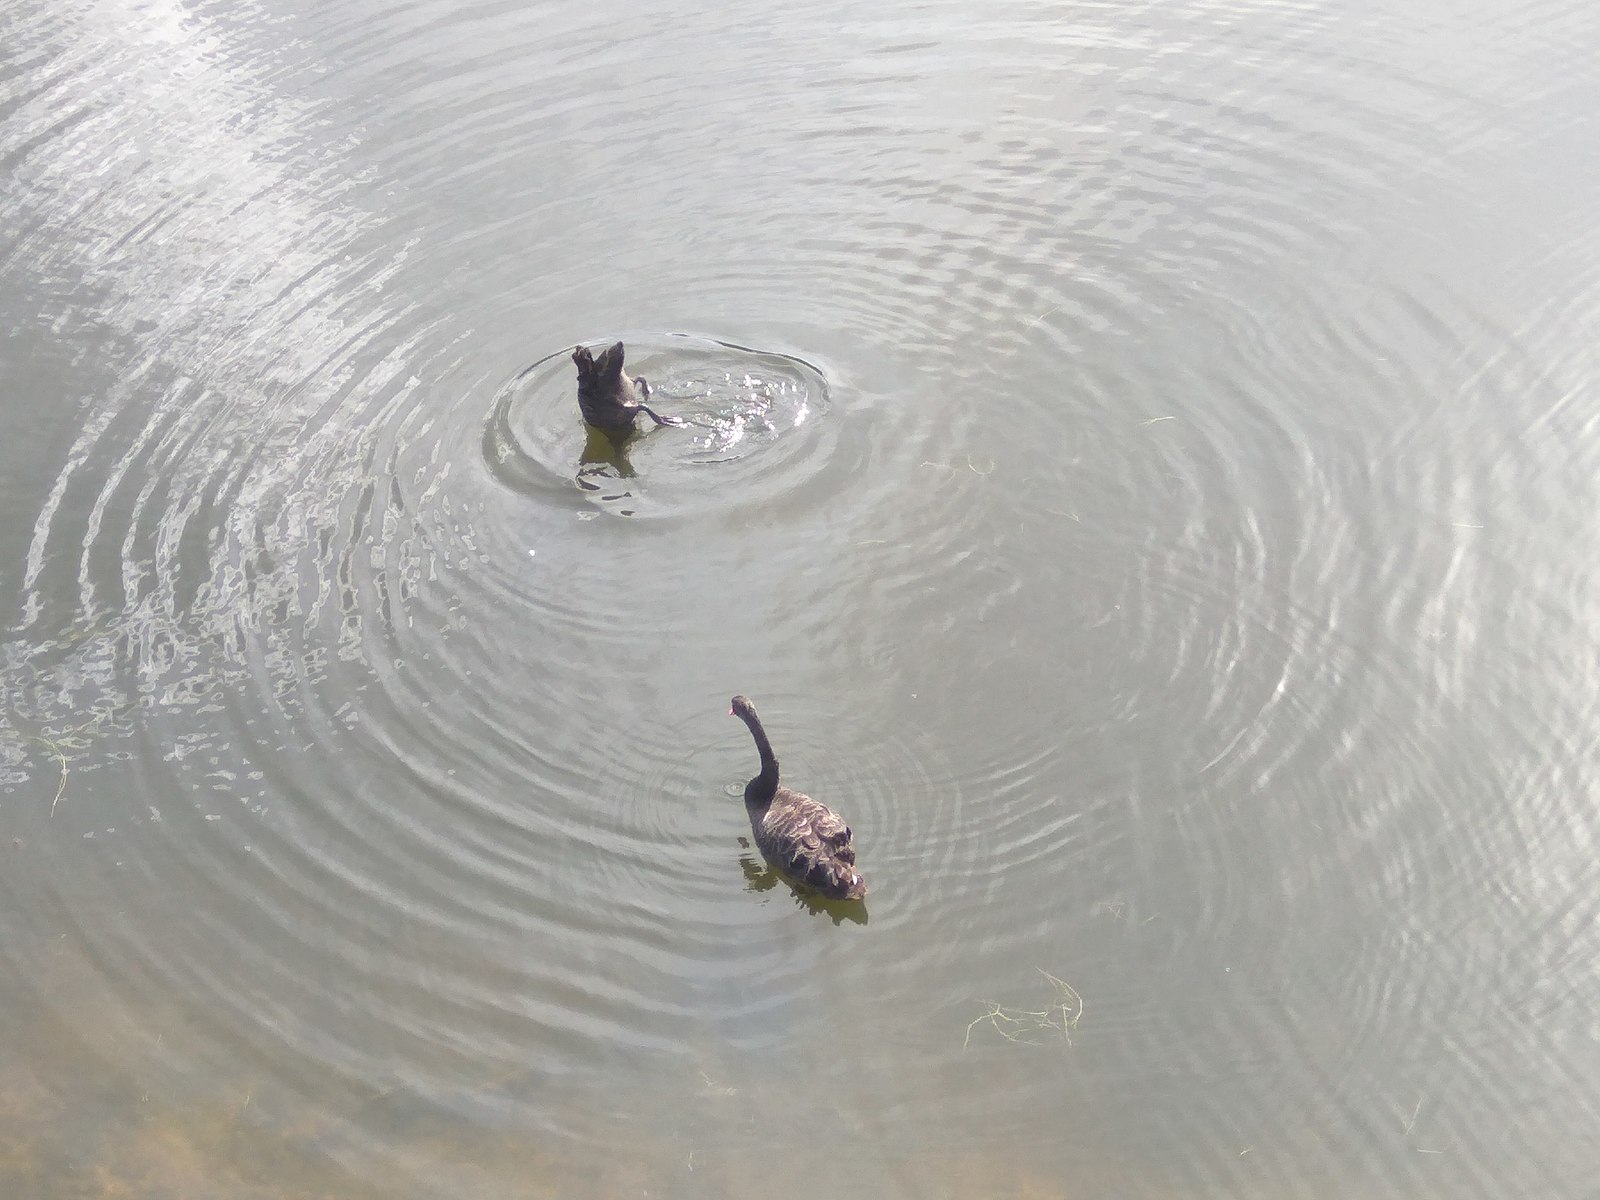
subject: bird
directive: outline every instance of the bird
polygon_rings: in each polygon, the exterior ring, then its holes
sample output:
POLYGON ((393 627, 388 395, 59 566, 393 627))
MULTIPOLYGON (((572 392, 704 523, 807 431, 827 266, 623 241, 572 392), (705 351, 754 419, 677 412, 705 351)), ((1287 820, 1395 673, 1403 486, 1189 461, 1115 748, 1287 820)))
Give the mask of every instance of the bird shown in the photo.
POLYGON ((753 702, 742 694, 733 696, 728 714, 743 719, 753 737, 761 760, 761 771, 746 784, 744 797, 756 844, 769 863, 790 878, 832 899, 857 900, 867 895, 867 883, 857 869, 852 830, 842 817, 824 803, 779 783, 779 766, 753 702))
POLYGON ((650 397, 650 386, 642 376, 630 377, 623 372, 624 344, 619 341, 595 357, 587 347, 580 345, 574 349, 572 356, 578 372, 578 402, 584 421, 616 438, 622 438, 634 432, 634 423, 639 413, 644 412, 658 425, 683 425, 682 418, 661 416, 643 402, 650 397))

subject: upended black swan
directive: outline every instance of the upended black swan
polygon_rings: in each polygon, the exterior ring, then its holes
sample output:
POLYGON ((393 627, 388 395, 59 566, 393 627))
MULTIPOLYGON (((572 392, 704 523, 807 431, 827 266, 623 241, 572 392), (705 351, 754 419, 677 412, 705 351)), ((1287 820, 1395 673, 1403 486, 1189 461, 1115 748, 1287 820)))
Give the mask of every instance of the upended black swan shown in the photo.
POLYGON ((761 772, 747 782, 744 797, 756 844, 769 863, 793 879, 832 899, 859 899, 867 895, 867 883, 857 870, 851 829, 841 817, 822 802, 779 784, 779 765, 752 701, 738 694, 731 701, 730 714, 741 718, 750 730, 761 758, 761 772))
POLYGON ((624 373, 624 344, 619 342, 603 351, 597 359, 586 346, 577 346, 572 355, 578 371, 578 401, 584 420, 589 424, 615 437, 622 437, 634 432, 634 422, 641 411, 659 425, 682 425, 681 418, 660 416, 643 402, 650 394, 650 387, 642 376, 630 377, 624 373))

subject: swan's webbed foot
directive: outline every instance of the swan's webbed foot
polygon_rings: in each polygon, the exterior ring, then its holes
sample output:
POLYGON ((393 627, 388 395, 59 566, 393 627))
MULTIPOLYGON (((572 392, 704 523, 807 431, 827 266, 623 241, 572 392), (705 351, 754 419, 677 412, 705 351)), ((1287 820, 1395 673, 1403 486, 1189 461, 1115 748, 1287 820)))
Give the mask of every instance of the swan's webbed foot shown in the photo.
POLYGON ((663 416, 658 414, 646 405, 640 404, 639 409, 649 416, 657 426, 682 426, 686 423, 683 418, 675 416, 663 416))

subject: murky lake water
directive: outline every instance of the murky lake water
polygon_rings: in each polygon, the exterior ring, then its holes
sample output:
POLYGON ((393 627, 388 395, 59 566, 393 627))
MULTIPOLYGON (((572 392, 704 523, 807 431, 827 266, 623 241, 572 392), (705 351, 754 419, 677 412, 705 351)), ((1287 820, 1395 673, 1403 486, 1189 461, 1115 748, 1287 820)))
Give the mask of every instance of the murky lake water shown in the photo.
POLYGON ((1573 1197, 1600 1195, 1600 892, 1595 743, 1600 615, 1600 8, 1575 3, 1010 6, 736 7, 689 15, 610 5, 11 2, 0 15, 0 598, 4 724, 0 731, 0 1193, 22 1197, 532 1196, 1573 1197), (726 702, 738 690, 759 701, 789 781, 839 805, 874 889, 861 912, 799 898, 754 859, 738 791, 756 756, 726 702), (584 443, 569 351, 618 338, 684 428, 649 431, 619 461, 584 443))

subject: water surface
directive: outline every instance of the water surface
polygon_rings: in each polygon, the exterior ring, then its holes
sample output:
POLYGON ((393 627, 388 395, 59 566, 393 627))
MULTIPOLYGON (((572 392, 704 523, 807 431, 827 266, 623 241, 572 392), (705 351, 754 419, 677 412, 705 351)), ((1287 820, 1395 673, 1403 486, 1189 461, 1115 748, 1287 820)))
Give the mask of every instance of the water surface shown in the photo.
POLYGON ((1600 1169, 1600 908, 1594 751, 1600 285, 1600 23, 1590 5, 1023 5, 644 12, 625 6, 18 3, 0 17, 0 655, 1 1191, 22 1196, 801 1196, 837 1186, 876 1196, 1584 1197, 1600 1169), (789 780, 846 812, 874 892, 856 913, 799 897, 740 844, 753 750, 726 702, 738 690, 759 701, 789 780), (576 417, 570 350, 620 339, 683 426, 597 456, 576 417))

